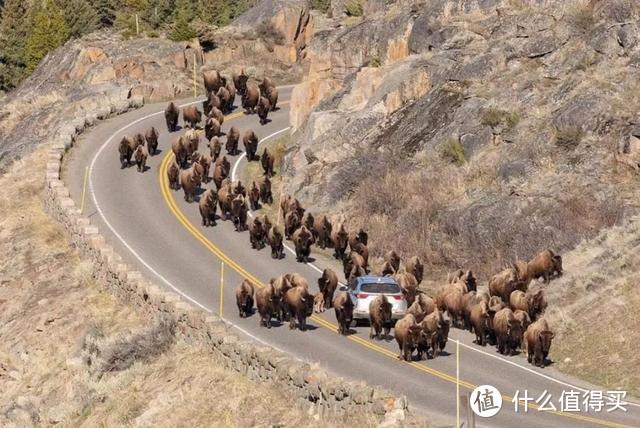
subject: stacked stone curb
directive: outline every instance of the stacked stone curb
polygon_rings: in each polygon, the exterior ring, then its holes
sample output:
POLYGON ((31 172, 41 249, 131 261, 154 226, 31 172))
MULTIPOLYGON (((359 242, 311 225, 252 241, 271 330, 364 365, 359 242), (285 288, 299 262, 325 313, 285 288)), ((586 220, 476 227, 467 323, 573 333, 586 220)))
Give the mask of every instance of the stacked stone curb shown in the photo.
POLYGON ((322 369, 313 367, 308 363, 267 346, 263 346, 241 338, 231 331, 231 326, 217 315, 206 312, 181 299, 178 294, 165 290, 147 279, 138 271, 124 262, 122 258, 106 240, 97 227, 82 215, 61 178, 61 170, 64 156, 73 146, 81 133, 101 120, 141 107, 143 103, 142 97, 134 97, 114 104, 97 112, 92 112, 59 130, 50 148, 46 167, 43 200, 45 210, 62 225, 71 243, 85 257, 91 260, 93 269, 92 274, 99 285, 125 303, 130 304, 152 316, 167 315, 175 320, 178 334, 188 342, 201 344, 210 349, 216 361, 225 367, 244 374, 254 382, 273 382, 292 395, 300 405, 321 416, 361 413, 371 413, 396 420, 398 412, 404 413, 408 407, 406 398, 380 388, 332 376, 322 369))

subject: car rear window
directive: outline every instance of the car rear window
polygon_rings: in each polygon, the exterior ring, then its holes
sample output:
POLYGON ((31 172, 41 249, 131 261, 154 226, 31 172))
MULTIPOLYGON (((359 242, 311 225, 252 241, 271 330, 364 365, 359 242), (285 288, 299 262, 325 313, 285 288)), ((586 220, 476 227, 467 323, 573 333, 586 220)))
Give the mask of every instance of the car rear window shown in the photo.
POLYGON ((381 283, 365 283, 360 286, 361 292, 368 293, 380 293, 391 294, 398 293, 401 291, 399 286, 397 284, 381 283))

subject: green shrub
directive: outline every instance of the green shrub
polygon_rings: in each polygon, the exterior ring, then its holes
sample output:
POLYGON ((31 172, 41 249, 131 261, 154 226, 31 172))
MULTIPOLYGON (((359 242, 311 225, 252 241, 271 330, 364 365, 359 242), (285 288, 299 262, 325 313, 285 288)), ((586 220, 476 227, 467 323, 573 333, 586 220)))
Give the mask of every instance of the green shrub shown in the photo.
POLYGON ((566 128, 556 128, 555 133, 555 143, 557 146, 567 150, 572 150, 576 148, 582 140, 584 133, 580 127, 568 127, 566 128))
POLYGON ((443 145, 440 152, 442 159, 448 161, 457 165, 463 165, 466 161, 465 154, 463 146, 459 140, 455 138, 451 138, 443 145))
POLYGON ((331 5, 331 1, 329 0, 310 0, 309 3, 309 7, 312 9, 320 11, 326 14, 329 10, 331 5))
POLYGON ((367 64, 369 67, 373 67, 377 68, 382 66, 382 61, 380 57, 376 54, 377 55, 373 55, 367 62, 367 64))
POLYGON ((481 123, 486 126, 495 127, 502 124, 504 126, 508 128, 512 128, 516 126, 519 122, 520 118, 517 112, 508 112, 508 111, 499 109, 495 107, 491 107, 482 113, 481 123))
POLYGON ((345 6, 346 12, 348 16, 358 17, 363 15, 363 0, 347 0, 345 4, 345 6))

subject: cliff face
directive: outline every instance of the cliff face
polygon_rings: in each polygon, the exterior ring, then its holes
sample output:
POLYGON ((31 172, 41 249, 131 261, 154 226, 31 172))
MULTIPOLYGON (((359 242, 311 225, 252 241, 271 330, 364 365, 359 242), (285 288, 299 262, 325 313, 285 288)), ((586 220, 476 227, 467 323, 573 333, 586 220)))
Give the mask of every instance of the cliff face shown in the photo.
POLYGON ((539 248, 550 246, 563 251, 638 209, 633 193, 640 187, 634 171, 640 159, 638 132, 640 41, 639 5, 632 1, 462 1, 366 2, 364 19, 336 19, 317 28, 304 63, 304 81, 293 90, 291 123, 296 132, 296 143, 285 159, 286 188, 318 211, 329 211, 370 229, 374 255, 392 247, 406 255, 421 254, 435 268, 470 267, 487 274, 517 258, 528 257, 539 248))

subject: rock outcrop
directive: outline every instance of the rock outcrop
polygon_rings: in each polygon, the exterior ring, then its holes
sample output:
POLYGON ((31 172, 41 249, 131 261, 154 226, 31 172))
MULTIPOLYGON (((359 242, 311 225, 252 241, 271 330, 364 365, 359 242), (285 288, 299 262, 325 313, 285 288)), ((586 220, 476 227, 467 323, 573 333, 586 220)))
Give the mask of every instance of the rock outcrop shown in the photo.
POLYGON ((541 247, 569 248, 601 229, 616 223, 638 207, 632 196, 640 188, 637 178, 631 179, 626 164, 637 168, 637 142, 633 132, 639 106, 640 5, 629 1, 527 1, 518 6, 509 1, 443 1, 425 3, 405 1, 366 6, 364 19, 338 18, 317 29, 304 62, 305 79, 293 90, 291 120, 296 138, 285 159, 286 190, 299 196, 311 209, 343 215, 353 225, 369 227, 374 255, 394 247, 408 255, 419 253, 437 269, 466 266, 487 274, 518 257, 528 257, 541 247))

